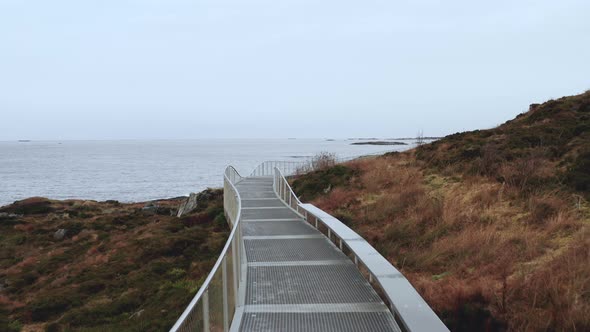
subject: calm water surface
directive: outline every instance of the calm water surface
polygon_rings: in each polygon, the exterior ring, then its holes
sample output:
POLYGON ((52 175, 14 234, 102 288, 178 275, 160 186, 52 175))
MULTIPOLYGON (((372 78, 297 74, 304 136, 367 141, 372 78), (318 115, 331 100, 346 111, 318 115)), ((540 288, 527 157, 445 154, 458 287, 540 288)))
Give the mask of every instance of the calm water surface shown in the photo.
POLYGON ((227 140, 92 141, 60 141, 0 142, 0 206, 32 196, 40 196, 58 199, 74 198, 100 200, 115 199, 123 202, 140 201, 180 196, 210 187, 222 187, 222 172, 229 163, 235 166, 242 175, 247 175, 260 163, 266 160, 302 160, 324 151, 335 153, 339 157, 348 157, 381 152, 405 150, 412 146, 388 146, 352 145, 350 140, 327 141, 322 139, 272 140, 227 140))

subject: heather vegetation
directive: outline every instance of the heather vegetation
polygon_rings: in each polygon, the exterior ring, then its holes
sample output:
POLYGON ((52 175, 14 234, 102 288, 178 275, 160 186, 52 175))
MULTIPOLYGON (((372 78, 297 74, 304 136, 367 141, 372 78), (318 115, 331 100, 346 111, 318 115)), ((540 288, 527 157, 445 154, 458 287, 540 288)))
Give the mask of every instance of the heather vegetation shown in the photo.
POLYGON ((404 153, 393 153, 377 158, 358 160, 298 177, 293 181, 294 190, 304 199, 333 214, 361 234, 398 268, 403 272, 452 331, 575 331, 590 330, 590 206, 587 201, 590 191, 590 91, 580 95, 531 106, 529 111, 494 129, 455 134, 404 153))
POLYGON ((174 212, 181 202, 178 198, 148 203, 124 204, 113 201, 102 202, 70 200, 57 201, 40 198, 33 198, 18 202, 0 209, 0 324, 0 331, 128 331, 167 331, 186 307, 213 265, 227 238, 228 230, 223 212, 221 191, 212 191, 190 215, 176 219, 174 212))

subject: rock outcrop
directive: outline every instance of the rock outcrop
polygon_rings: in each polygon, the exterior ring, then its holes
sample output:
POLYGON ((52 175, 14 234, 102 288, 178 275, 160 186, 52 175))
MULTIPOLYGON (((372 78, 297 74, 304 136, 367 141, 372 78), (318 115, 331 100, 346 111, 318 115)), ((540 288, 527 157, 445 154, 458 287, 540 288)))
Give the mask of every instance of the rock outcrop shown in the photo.
POLYGON ((191 193, 187 199, 187 200, 183 202, 180 206, 178 210, 177 217, 182 217, 182 216, 187 214, 194 210, 198 205, 198 198, 199 194, 193 193, 191 193))
POLYGON ((187 199, 187 200, 183 202, 180 206, 178 210, 177 217, 181 217, 191 212, 197 208, 199 201, 212 199, 216 195, 212 189, 207 189, 199 193, 191 193, 187 199))
POLYGON ((65 229, 58 229, 54 234, 53 236, 55 240, 61 240, 66 236, 67 232, 67 230, 65 229))

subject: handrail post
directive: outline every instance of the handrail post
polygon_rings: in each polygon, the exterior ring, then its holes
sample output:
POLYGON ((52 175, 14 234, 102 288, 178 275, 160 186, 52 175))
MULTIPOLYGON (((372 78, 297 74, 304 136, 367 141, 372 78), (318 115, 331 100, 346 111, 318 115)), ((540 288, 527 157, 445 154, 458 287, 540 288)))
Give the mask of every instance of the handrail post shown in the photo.
POLYGON ((238 281, 239 277, 239 273, 238 262, 239 262, 237 246, 239 245, 238 238, 237 236, 234 236, 232 247, 232 260, 233 276, 234 298, 234 304, 237 308, 238 304, 238 288, 239 284, 238 281))
POLYGON ((240 277, 240 281, 242 281, 244 276, 242 272, 242 263, 243 265, 242 259, 243 259, 245 255, 243 247, 242 229, 242 225, 240 222, 237 237, 238 235, 238 251, 239 261, 240 263, 238 267, 240 277))
POLYGON ((229 332, 229 317, 228 298, 228 294, 227 271, 227 257, 226 255, 223 259, 222 266, 222 282, 223 304, 223 328, 225 332, 229 332))
POLYGON ((206 331, 210 331, 210 327, 209 306, 209 291, 208 289, 204 291, 203 298, 203 330, 206 331))

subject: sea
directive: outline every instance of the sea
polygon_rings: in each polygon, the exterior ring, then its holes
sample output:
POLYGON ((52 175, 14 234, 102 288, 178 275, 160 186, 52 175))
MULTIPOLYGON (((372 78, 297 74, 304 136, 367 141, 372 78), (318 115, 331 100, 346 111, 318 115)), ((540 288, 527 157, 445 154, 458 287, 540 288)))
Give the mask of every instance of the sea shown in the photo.
POLYGON ((227 165, 232 165, 243 175, 247 175, 261 162, 269 160, 302 161, 322 152, 334 153, 338 158, 351 158, 359 156, 406 150, 415 146, 416 142, 412 140, 405 140, 406 145, 351 145, 364 140, 354 139, 203 139, 199 140, 128 140, 104 141, 0 141, 0 206, 34 196, 39 196, 54 199, 115 200, 122 202, 138 202, 183 196, 212 187, 221 187, 223 182, 223 171, 227 165))

